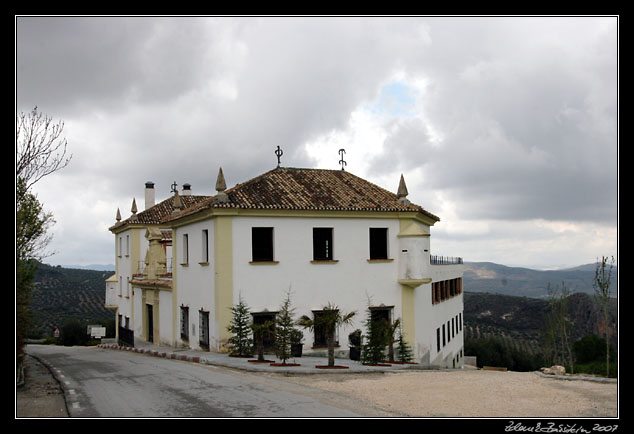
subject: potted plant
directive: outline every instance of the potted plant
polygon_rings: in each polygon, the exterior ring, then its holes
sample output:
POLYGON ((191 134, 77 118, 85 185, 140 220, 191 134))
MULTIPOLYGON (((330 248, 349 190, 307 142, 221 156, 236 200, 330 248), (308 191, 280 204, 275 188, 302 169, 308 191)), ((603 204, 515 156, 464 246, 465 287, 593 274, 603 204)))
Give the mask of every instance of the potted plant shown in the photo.
POLYGON ((297 329, 293 329, 291 332, 291 357, 302 357, 303 341, 303 333, 297 329))
POLYGON ((351 360, 360 361, 361 350, 362 330, 358 329, 350 333, 348 337, 350 350, 350 356, 349 356, 351 360))

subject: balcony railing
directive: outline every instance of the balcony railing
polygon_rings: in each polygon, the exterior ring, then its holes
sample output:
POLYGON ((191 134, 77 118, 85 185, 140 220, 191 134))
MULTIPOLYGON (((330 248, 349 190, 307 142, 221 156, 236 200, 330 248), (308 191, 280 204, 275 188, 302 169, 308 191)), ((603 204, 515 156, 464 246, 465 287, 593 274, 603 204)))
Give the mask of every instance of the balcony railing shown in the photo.
MULTIPOLYGON (((167 258, 165 263, 159 263, 156 269, 158 276, 163 277, 171 277, 173 269, 172 264, 172 258, 167 258)), ((137 269, 133 276, 142 278, 147 277, 146 269, 146 265, 144 261, 138 261, 137 265, 137 269)))
POLYGON ((448 265, 463 264, 463 258, 459 257, 439 256, 435 255, 431 255, 430 258, 430 264, 433 265, 448 265))

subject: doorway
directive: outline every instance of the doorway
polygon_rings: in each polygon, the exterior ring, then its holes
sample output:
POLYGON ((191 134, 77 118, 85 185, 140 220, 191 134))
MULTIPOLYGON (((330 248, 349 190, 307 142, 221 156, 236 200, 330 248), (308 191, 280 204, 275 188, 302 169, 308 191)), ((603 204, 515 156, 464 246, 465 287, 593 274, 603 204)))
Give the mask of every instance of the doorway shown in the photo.
POLYGON ((154 342, 153 333, 153 306, 149 304, 146 304, 147 315, 148 333, 148 342, 152 343, 154 342))

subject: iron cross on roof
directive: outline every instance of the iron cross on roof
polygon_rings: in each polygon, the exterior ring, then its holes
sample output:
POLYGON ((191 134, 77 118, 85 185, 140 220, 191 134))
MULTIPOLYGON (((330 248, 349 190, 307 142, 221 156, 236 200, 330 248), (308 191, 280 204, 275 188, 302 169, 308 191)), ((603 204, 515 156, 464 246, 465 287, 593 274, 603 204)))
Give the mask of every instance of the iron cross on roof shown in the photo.
POLYGON ((279 145, 277 146, 277 150, 274 151, 277 157, 278 162, 277 167, 280 167, 281 161, 280 159, 283 154, 283 150, 281 149, 279 145))
POLYGON ((176 188, 178 184, 177 185, 175 181, 174 181, 172 185, 171 183, 171 191, 172 193, 176 193, 176 188))
POLYGON ((344 161, 343 156, 346 152, 345 153, 345 149, 340 149, 338 152, 341 156, 339 163, 342 167, 342 171, 344 170, 344 166, 347 165, 346 161, 344 161))

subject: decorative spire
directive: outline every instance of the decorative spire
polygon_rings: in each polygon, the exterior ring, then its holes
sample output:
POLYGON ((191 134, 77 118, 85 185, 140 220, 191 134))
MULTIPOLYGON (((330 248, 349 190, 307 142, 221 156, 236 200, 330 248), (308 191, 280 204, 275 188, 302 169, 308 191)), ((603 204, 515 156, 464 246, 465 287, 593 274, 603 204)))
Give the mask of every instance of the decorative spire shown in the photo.
POLYGON ((121 221, 121 216, 119 208, 117 210, 116 217, 116 221, 119 222, 121 221))
POLYGON ((226 190, 226 184, 222 169, 220 167, 219 171, 216 184, 217 195, 213 200, 213 202, 228 202, 228 197, 226 193, 223 192, 226 190))
POLYGON ((173 207, 172 214, 180 212, 182 208, 182 202, 179 195, 178 190, 175 190, 175 192, 172 204, 173 204, 173 207))
POLYGON ((397 193, 398 199, 399 202, 403 204, 408 205, 410 204, 410 201, 405 197, 408 195, 408 191, 405 182, 403 174, 401 174, 401 176, 397 193))
POLYGON ((135 199, 134 197, 133 200, 131 211, 133 215, 136 215, 137 211, 138 211, 135 199))

